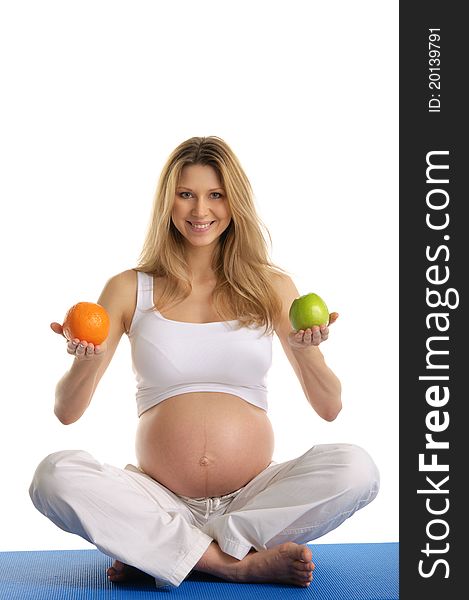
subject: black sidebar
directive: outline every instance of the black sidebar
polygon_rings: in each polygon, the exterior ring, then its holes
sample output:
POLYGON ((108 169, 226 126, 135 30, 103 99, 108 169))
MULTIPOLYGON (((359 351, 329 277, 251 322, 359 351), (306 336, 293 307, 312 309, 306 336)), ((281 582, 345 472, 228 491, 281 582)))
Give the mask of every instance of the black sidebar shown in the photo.
POLYGON ((469 253, 469 232, 466 206, 469 202, 467 177, 469 173, 467 97, 469 25, 462 13, 464 2, 426 0, 421 2, 400 2, 399 96, 400 136, 399 185, 400 247, 400 494, 400 600, 456 600, 467 596, 469 569, 466 545, 468 494, 463 488, 467 472, 469 432, 466 406, 469 401, 469 354, 466 350, 469 329, 466 324, 469 253))

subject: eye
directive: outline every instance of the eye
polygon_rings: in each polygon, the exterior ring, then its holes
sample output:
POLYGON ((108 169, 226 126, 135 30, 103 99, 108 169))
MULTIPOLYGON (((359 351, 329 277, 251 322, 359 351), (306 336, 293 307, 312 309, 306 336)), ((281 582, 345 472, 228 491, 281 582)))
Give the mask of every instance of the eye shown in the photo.
POLYGON ((220 199, 222 197, 222 193, 218 192, 214 192, 210 195, 215 199, 220 199))
POLYGON ((187 198, 191 197, 191 193, 186 191, 183 191, 179 193, 180 197, 181 197, 185 199, 189 199, 187 198))

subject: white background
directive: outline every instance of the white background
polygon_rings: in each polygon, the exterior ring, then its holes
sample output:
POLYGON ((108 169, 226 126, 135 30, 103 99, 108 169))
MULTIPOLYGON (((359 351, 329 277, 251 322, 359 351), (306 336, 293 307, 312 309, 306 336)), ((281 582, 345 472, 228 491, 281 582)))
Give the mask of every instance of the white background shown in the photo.
POLYGON ((218 135, 231 144, 253 185, 259 214, 272 235, 272 260, 290 272, 301 294, 317 292, 340 317, 322 351, 342 382, 344 409, 334 423, 323 422, 311 409, 276 337, 269 381, 269 412, 276 436, 275 461, 296 457, 315 443, 352 442, 367 448, 380 469, 382 481, 378 499, 319 541, 323 543, 398 541, 398 198, 397 193, 398 99, 398 3, 387 1, 181 1, 27 1, 3 2, 0 9, 1 101, 1 256, 2 260, 1 329, 1 436, 0 550, 87 548, 91 545, 58 529, 32 507, 27 490, 36 465, 47 453, 66 448, 85 448, 104 462, 121 466, 134 461, 133 437, 137 421, 128 339, 124 338, 85 415, 75 424, 63 427, 52 414, 55 384, 71 363, 63 342, 48 328, 52 320, 62 321, 68 307, 78 301, 96 301, 108 277, 135 265, 145 234, 158 175, 169 153, 182 141, 195 135, 218 135))

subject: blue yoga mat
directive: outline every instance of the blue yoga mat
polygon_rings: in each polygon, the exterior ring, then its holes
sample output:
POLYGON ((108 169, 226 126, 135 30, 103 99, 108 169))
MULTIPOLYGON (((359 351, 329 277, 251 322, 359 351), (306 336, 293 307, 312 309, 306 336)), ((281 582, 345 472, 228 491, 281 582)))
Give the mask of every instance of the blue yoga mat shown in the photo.
POLYGON ((156 588, 150 579, 137 583, 113 584, 107 580, 106 570, 114 561, 96 550, 41 551, 0 552, 0 600, 154 600, 158 598, 220 600, 305 600, 399 600, 398 577, 399 543, 387 543, 339 544, 311 544, 315 566, 313 583, 307 588, 276 584, 239 584, 227 582, 211 576, 194 572, 177 588, 156 588))

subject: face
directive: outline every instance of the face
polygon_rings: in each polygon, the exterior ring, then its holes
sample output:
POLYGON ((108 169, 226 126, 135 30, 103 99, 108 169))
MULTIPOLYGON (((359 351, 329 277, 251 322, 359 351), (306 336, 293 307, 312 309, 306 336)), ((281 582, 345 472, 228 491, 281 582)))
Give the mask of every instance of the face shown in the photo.
POLYGON ((216 243, 219 237, 228 226, 231 220, 231 215, 226 197, 226 193, 214 168, 207 165, 188 165, 183 168, 176 190, 172 214, 172 220, 175 226, 188 242, 194 246, 206 246, 216 243))

